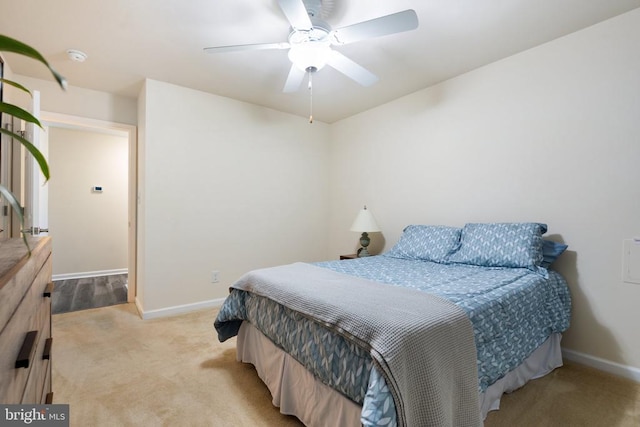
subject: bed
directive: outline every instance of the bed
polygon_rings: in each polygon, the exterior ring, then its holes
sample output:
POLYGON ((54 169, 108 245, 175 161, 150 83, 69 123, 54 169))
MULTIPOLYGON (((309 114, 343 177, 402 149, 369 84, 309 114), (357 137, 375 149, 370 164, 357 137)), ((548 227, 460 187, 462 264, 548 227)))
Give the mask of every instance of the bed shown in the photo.
POLYGON ((549 267, 567 246, 542 238, 548 227, 538 223, 476 223, 458 227, 415 225, 407 226, 396 246, 381 256, 309 264, 301 263, 251 271, 235 282, 214 323, 221 341, 237 336, 237 360, 253 364, 272 394, 274 404, 285 414, 296 415, 306 426, 348 426, 481 425, 488 411, 499 407, 500 396, 562 365, 560 336, 569 326, 571 299, 565 279, 549 267))

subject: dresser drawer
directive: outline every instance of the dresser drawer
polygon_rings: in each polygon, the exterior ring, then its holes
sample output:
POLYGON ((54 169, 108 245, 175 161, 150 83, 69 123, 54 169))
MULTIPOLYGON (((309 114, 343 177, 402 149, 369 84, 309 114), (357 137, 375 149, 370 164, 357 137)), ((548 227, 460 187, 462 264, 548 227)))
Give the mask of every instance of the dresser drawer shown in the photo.
POLYGON ((47 339, 50 338, 50 334, 46 332, 50 331, 50 323, 48 320, 43 328, 39 333, 35 353, 32 359, 29 374, 24 392, 21 399, 21 403, 26 404, 38 404, 42 403, 42 393, 45 382, 45 377, 49 364, 49 360, 43 358, 47 339))
POLYGON ((44 381, 42 393, 40 397, 39 404, 49 404, 53 402, 47 402, 47 399, 52 390, 51 381, 52 360, 45 360, 44 368, 44 372, 47 374, 44 377, 44 381))
POLYGON ((0 320, 0 333, 3 330, 24 298, 26 293, 30 291, 30 286, 51 254, 51 246, 50 239, 37 242, 31 241, 32 255, 28 256, 27 251, 21 239, 14 239, 2 242, 0 254, 0 270, 2 274, 0 278, 0 320))
POLYGON ((42 331, 37 329, 37 312, 34 304, 21 304, 5 328, 0 336, 0 342, 2 346, 2 354, 0 357, 0 395, 4 404, 18 404, 22 402, 22 398, 28 378, 36 356, 36 347, 42 331), (28 338, 28 334, 33 331, 37 333, 31 349, 28 355, 28 366, 16 368, 16 362, 23 347, 28 338))
POLYGON ((4 314, 9 313, 6 323, 0 324, 0 394, 0 403, 7 404, 32 403, 40 403, 47 371, 43 366, 42 356, 47 338, 51 337, 51 298, 44 296, 45 288, 51 277, 51 263, 50 250, 44 256, 39 252, 34 254, 22 263, 22 268, 11 278, 3 282, 0 294, 4 314), (21 367, 15 367, 20 352, 28 347, 29 351, 21 367), (5 304, 5 296, 12 301, 16 299, 10 296, 16 294, 22 295, 21 299, 17 301, 12 309, 5 304), (31 347, 25 345, 25 339, 29 336, 33 338, 31 347), (22 280, 29 278, 30 282, 19 285, 15 278, 22 280), (25 274, 22 269, 28 270, 25 274))

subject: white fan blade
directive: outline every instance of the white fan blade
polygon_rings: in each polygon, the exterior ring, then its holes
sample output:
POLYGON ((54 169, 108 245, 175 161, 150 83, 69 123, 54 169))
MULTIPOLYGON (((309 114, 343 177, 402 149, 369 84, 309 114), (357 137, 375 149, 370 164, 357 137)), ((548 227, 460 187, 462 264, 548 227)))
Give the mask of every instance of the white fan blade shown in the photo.
POLYGON ((388 15, 336 29, 332 33, 334 44, 340 45, 355 42, 366 39, 403 32, 418 28, 418 20, 416 12, 410 9, 404 11, 388 15))
POLYGON ((371 86, 379 80, 377 76, 339 52, 334 50, 332 50, 328 60, 327 64, 344 74, 363 86, 371 86))
POLYGON ((306 8, 302 0, 278 0, 279 5, 288 20, 293 28, 299 30, 309 30, 312 28, 312 24, 306 8))
POLYGON ((298 91, 306 72, 302 70, 296 66, 292 64, 289 74, 282 92, 288 93, 298 91))
POLYGON ((219 53, 239 51, 252 50, 282 49, 286 49, 290 47, 290 44, 286 42, 280 43, 270 43, 254 44, 234 45, 214 47, 208 47, 203 50, 207 53, 219 53))

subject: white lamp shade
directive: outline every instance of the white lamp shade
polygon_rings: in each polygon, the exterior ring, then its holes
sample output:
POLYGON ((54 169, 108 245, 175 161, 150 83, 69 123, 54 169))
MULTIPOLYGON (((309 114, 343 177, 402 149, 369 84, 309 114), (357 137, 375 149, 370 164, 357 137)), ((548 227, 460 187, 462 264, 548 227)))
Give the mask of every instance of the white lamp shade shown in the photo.
POLYGON ((377 232, 381 231, 377 224, 375 219, 371 212, 365 206, 358 214, 349 231, 360 232, 377 232))

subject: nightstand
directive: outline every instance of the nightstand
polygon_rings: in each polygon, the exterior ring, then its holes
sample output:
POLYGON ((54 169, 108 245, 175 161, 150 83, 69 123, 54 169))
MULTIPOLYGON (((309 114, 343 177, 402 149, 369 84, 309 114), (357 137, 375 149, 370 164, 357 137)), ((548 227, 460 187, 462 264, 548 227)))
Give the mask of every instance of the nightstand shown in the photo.
POLYGON ((350 254, 346 255, 340 255, 340 260, 356 259, 358 257, 357 254, 350 254))

